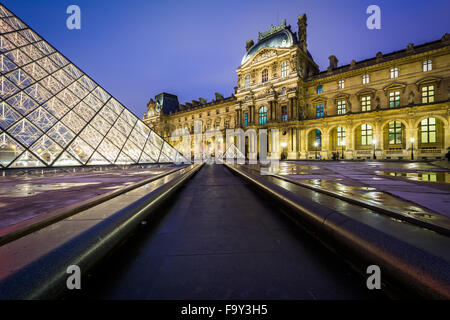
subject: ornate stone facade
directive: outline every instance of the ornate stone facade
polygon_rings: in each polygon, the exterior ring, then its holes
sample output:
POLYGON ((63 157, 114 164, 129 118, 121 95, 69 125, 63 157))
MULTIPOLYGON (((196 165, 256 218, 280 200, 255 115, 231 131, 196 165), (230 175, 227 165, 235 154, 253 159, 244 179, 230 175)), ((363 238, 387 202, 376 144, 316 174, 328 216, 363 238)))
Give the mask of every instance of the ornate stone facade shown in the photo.
POLYGON ((231 128, 256 129, 280 130, 280 152, 271 156, 291 159, 309 159, 316 158, 329 159, 336 156, 347 159, 366 159, 375 156, 379 159, 409 159, 413 150, 415 159, 430 158, 443 158, 450 145, 449 125, 450 121, 450 38, 447 33, 439 40, 416 46, 409 44, 405 49, 387 54, 377 53, 376 57, 358 62, 354 60, 348 65, 338 67, 338 59, 331 54, 329 68, 321 72, 307 49, 306 36, 307 19, 305 14, 298 17, 298 36, 284 22, 279 26, 272 26, 267 32, 259 33, 258 42, 246 41, 246 53, 237 71, 238 82, 233 96, 206 103, 205 99, 182 105, 172 112, 155 114, 155 105, 150 102, 144 120, 167 138, 174 128, 188 128, 192 134, 194 120, 202 120, 202 130, 217 127, 224 132, 227 126, 231 128))

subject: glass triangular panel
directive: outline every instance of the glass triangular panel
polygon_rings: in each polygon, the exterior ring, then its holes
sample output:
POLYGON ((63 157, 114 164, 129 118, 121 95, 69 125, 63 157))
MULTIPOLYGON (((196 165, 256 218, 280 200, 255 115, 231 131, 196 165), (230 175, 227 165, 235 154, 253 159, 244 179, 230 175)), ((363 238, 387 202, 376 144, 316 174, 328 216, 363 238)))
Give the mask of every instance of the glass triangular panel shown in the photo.
POLYGON ((105 159, 102 155, 97 152, 95 152, 92 156, 90 160, 88 161, 88 165, 101 165, 110 164, 110 162, 105 159))
POLYGON ((115 162, 117 164, 132 164, 136 162, 134 161, 127 156, 127 155, 122 152, 119 156, 115 162))
POLYGON ((77 166, 81 165, 81 163, 75 159, 72 155, 67 152, 63 152, 53 165, 54 166, 77 166))
POLYGON ((51 126, 57 122, 57 119, 54 117, 42 107, 39 107, 34 111, 27 116, 28 121, 29 120, 43 131, 47 131, 51 126))
POLYGON ((29 146, 41 136, 42 132, 33 125, 26 119, 22 119, 8 130, 8 133, 14 138, 23 144, 29 146))
POLYGON ((13 139, 5 133, 1 133, 3 134, 0 134, 0 164, 5 167, 7 166, 15 159, 24 151, 24 148, 18 143, 13 139))
POLYGON ((72 144, 68 147, 68 151, 77 159, 84 164, 86 164, 86 163, 94 151, 95 150, 82 139, 79 137, 77 137, 72 144))
POLYGON ((143 152, 139 161, 139 163, 156 163, 157 161, 150 156, 144 152, 143 152))
POLYGON ((62 148, 55 142, 51 139, 45 135, 44 135, 31 146, 30 149, 32 151, 42 160, 47 164, 51 164, 57 157, 62 151, 62 148))
POLYGON ((5 130, 11 125, 17 121, 22 117, 19 113, 12 108, 5 102, 1 102, 0 105, 0 127, 5 130))
POLYGON ((40 167, 45 166, 43 162, 41 162, 38 158, 28 151, 25 151, 22 155, 9 166, 9 168, 26 167, 40 167))

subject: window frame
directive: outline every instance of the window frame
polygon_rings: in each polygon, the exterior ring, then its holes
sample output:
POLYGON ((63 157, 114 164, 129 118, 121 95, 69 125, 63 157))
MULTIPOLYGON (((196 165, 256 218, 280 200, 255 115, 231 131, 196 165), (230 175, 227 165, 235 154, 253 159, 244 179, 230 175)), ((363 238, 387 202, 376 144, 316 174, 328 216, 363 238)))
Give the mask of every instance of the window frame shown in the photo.
POLYGON ((401 94, 400 90, 393 90, 389 92, 389 108, 395 108, 400 107, 400 98, 401 94))
POLYGON ((341 90, 339 89, 344 89, 345 87, 345 80, 341 79, 342 80, 338 80, 338 89, 341 90))
POLYGON ((324 107, 323 103, 321 104, 317 104, 316 107, 316 118, 320 118, 324 117, 324 107))
POLYGON ((431 59, 427 59, 422 62, 422 71, 424 72, 428 72, 433 70, 433 63, 431 59))
POLYGON ((337 146, 345 146, 345 143, 343 144, 342 142, 344 141, 345 142, 346 134, 345 128, 340 126, 338 126, 337 129, 337 146), (339 130, 340 129, 342 130, 339 130))
POLYGON ((361 145, 364 146, 368 146, 372 145, 373 141, 373 127, 369 124, 362 124, 361 127, 361 145))
POLYGON ((420 125, 420 132, 421 144, 432 144, 437 143, 437 119, 433 117, 430 117, 425 119, 421 120, 420 125), (434 123, 430 123, 430 120, 434 120, 434 123), (427 141, 424 141, 424 133, 426 138, 425 140, 427 141), (425 126, 426 130, 424 131, 423 129, 425 126), (430 139, 430 136, 434 137, 432 138, 434 139, 430 139), (430 135, 433 134, 434 132, 434 135, 430 135), (430 140, 435 140, 433 141, 430 140))
POLYGON ((289 62, 287 61, 283 61, 281 67, 281 75, 283 78, 289 76, 289 62))
POLYGON ((251 83, 251 78, 249 74, 247 74, 244 78, 244 88, 246 88, 250 87, 251 83))
POLYGON ((390 69, 390 78, 393 79, 398 78, 399 76, 399 69, 398 67, 394 67, 390 69))
POLYGON ((263 125, 267 124, 267 107, 265 106, 261 106, 258 110, 258 123, 259 125, 263 125))
POLYGON ((338 115, 342 115, 346 114, 346 100, 344 99, 339 99, 337 102, 337 113, 338 115))
POLYGON ((263 70, 261 74, 261 82, 263 83, 268 82, 268 69, 266 68, 264 69, 263 70))
POLYGON ((371 105, 372 107, 371 101, 372 103, 371 95, 364 95, 362 96, 361 97, 361 110, 362 112, 366 112, 371 111, 371 105))
POLYGON ((393 120, 395 121, 390 121, 388 124, 388 145, 398 145, 402 144, 403 138, 403 132, 402 123, 399 121, 393 120), (391 135, 393 135, 393 143, 391 140, 391 135), (393 124, 393 126, 390 125, 393 124))
POLYGON ((421 87, 421 98, 422 104, 433 103, 435 102, 435 93, 436 93, 434 84, 426 84, 422 86, 421 87), (430 90, 431 86, 433 88, 430 90))
POLYGON ((288 121, 287 105, 282 105, 281 108, 281 121, 284 122, 288 121))
POLYGON ((362 79, 362 83, 365 84, 369 84, 370 82, 370 76, 367 72, 366 74, 363 74, 362 79))

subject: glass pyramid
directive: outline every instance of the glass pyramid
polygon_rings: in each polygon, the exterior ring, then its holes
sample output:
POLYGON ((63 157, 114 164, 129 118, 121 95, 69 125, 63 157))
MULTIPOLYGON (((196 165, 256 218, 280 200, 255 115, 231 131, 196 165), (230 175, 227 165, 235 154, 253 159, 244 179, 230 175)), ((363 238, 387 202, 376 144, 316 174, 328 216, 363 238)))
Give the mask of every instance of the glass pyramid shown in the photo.
POLYGON ((184 159, 178 152, 119 102, 19 19, 0 3, 0 168, 41 167, 108 164, 122 164, 179 162, 184 159))

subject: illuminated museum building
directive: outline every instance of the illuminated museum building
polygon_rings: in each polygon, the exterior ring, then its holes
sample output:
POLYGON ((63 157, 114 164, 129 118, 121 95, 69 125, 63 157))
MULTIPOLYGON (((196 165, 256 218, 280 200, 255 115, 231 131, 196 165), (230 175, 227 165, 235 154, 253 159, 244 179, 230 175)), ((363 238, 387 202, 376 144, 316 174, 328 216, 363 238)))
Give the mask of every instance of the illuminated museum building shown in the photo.
MULTIPOLYGON (((301 15, 298 19, 298 33, 293 32, 284 20, 280 26, 271 26, 269 30, 258 35, 258 42, 247 41, 245 54, 237 71, 238 79, 234 95, 225 98, 218 93, 211 103, 202 98, 191 103, 179 104, 176 96, 164 93, 158 95, 147 104, 148 111, 144 116, 144 122, 168 140, 175 129, 186 129, 193 135, 194 121, 201 121, 203 130, 220 129, 224 136, 226 128, 265 129, 279 129, 279 152, 272 156, 290 159, 330 159, 335 152, 347 159, 363 159, 372 158, 374 153, 378 159, 410 159, 412 146, 415 159, 443 158, 449 147, 450 141, 449 125, 450 117, 449 105, 450 89, 450 35, 446 34, 439 40, 416 46, 409 44, 405 49, 387 54, 377 53, 374 58, 357 62, 353 60, 349 65, 338 66, 338 60, 334 55, 330 55, 328 69, 321 72, 307 48, 307 15, 301 15)), ((246 153, 252 157, 257 150, 249 150, 247 145, 246 153)))

